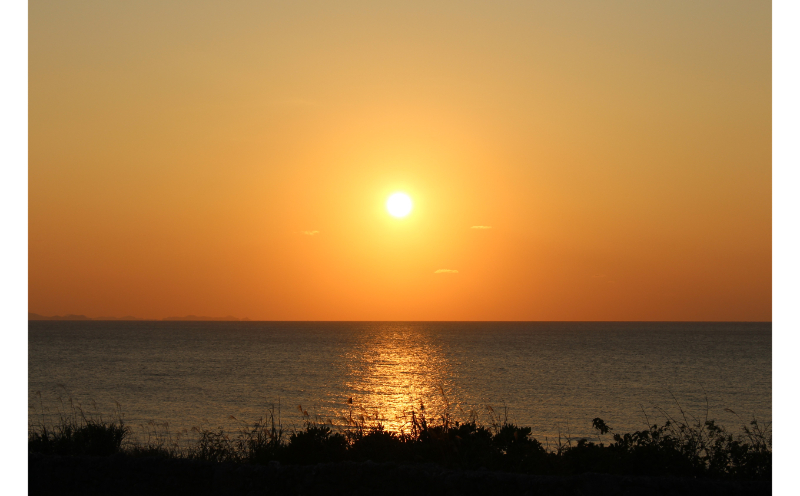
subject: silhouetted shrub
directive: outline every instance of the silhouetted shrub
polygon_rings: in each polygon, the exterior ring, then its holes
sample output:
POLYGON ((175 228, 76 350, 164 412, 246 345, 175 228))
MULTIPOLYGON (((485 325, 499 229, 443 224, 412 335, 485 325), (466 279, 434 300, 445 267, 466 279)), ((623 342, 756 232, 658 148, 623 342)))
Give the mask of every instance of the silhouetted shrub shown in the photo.
POLYGON ((59 420, 55 426, 47 426, 42 423, 29 427, 28 444, 29 452, 38 452, 47 454, 108 456, 120 452, 122 444, 130 432, 129 427, 125 425, 118 405, 116 418, 110 421, 104 421, 102 417, 94 418, 87 416, 80 406, 75 406, 70 401, 70 412, 59 411, 59 420))
POLYGON ((347 460, 408 463, 434 463, 448 468, 497 470, 536 474, 569 475, 589 472, 632 475, 703 477, 768 480, 772 473, 771 429, 753 420, 738 436, 730 434, 712 420, 689 422, 684 415, 682 423, 669 417, 663 425, 652 424, 648 429, 618 435, 600 418, 593 419, 592 424, 599 433, 612 439, 608 444, 568 440, 549 450, 531 436, 531 429, 492 417, 489 425, 481 425, 474 418, 462 423, 455 421, 446 413, 432 419, 427 416, 424 405, 410 411, 406 428, 397 432, 385 430, 378 414, 348 414, 339 425, 312 420, 308 412, 300 408, 304 425, 286 437, 278 415, 273 407, 263 419, 251 425, 244 424, 234 437, 223 430, 193 429, 198 437, 182 450, 168 432, 149 437, 146 444, 131 442, 122 447, 131 430, 123 423, 121 413, 111 422, 87 418, 79 408, 75 408, 54 427, 37 426, 29 430, 29 452, 66 455, 110 455, 123 450, 131 455, 197 459, 206 461, 263 464, 275 461, 291 464, 312 464, 347 460))
POLYGON ((408 444, 397 433, 384 430, 383 426, 379 426, 359 436, 351 436, 348 448, 348 458, 357 461, 364 461, 369 460, 377 462, 397 462, 408 460, 410 456, 410 452, 408 444))

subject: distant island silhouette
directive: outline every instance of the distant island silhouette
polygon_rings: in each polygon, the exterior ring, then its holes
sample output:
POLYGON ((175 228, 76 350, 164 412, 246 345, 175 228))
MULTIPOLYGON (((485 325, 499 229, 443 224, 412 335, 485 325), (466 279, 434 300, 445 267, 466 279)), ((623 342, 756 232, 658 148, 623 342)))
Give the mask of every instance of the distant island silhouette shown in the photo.
POLYGON ((213 317, 201 316, 190 315, 183 317, 166 317, 161 320, 168 321, 249 321, 250 319, 245 317, 241 319, 232 316, 220 317, 213 317))
POLYGON ((94 320, 84 315, 74 315, 72 314, 64 316, 45 316, 34 313, 29 312, 28 316, 28 320, 94 320))
POLYGON ((63 316, 46 316, 35 313, 29 312, 28 316, 28 320, 57 320, 62 321, 66 320, 71 321, 132 321, 151 320, 174 321, 250 321, 250 318, 238 318, 233 316, 219 317, 214 317, 190 315, 183 317, 166 317, 162 319, 145 319, 132 316, 116 317, 103 316, 105 317, 92 318, 85 315, 77 315, 71 314, 63 316))

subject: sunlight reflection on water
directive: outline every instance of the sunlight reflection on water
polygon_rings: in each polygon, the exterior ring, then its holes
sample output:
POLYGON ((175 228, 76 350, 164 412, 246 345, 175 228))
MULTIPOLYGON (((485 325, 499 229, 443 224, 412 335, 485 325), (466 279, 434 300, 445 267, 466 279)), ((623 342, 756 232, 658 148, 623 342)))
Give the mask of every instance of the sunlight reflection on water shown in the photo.
POLYGON ((449 379, 453 374, 440 346, 423 333, 416 332, 408 326, 399 325, 377 332, 365 334, 352 351, 347 353, 346 360, 349 368, 345 386, 352 394, 353 404, 362 406, 367 414, 378 415, 379 420, 390 430, 400 430, 408 425, 410 408, 418 408, 423 404, 429 413, 440 414, 448 409, 446 398, 453 396, 454 385, 449 379))
POLYGON ((771 324, 723 323, 320 323, 216 322, 30 322, 29 327, 29 419, 42 408, 55 415, 59 397, 87 405, 96 400, 99 412, 109 416, 118 400, 127 419, 133 426, 166 421, 173 432, 199 427, 235 426, 256 421, 274 404, 287 428, 302 426, 298 404, 315 420, 341 422, 343 416, 375 415, 390 430, 406 429, 410 411, 424 403, 428 418, 448 412, 461 421, 473 416, 487 424, 492 406, 496 415, 531 429, 540 441, 560 434, 592 437, 591 418, 602 417, 619 433, 645 427, 645 414, 663 423, 663 411, 677 416, 677 402, 692 415, 703 416, 708 406, 711 417, 734 429, 753 418, 771 421, 771 324))

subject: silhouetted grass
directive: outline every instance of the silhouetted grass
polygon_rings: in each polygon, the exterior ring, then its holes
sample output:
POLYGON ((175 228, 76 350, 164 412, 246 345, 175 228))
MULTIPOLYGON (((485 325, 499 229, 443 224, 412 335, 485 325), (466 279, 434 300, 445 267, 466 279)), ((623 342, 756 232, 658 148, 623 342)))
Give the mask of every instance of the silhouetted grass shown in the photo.
POLYGON ((130 439, 131 432, 118 409, 116 418, 110 421, 89 418, 77 407, 55 427, 35 426, 29 430, 29 451, 41 453, 107 455, 122 451, 133 456, 155 456, 221 462, 264 464, 274 461, 290 464, 312 464, 324 462, 361 461, 411 463, 434 463, 445 467, 471 470, 482 469, 553 475, 569 475, 589 472, 632 475, 658 475, 766 480, 772 477, 771 429, 753 420, 738 435, 731 434, 711 420, 689 419, 681 409, 681 419, 677 420, 665 414, 665 422, 637 432, 617 434, 599 417, 591 422, 606 443, 594 443, 585 439, 561 442, 548 449, 531 436, 531 431, 490 414, 488 425, 478 422, 474 415, 466 421, 455 420, 448 413, 429 417, 423 404, 408 411, 408 422, 398 431, 387 431, 377 414, 371 416, 363 409, 356 413, 352 410, 337 422, 316 420, 300 407, 303 427, 285 431, 274 408, 254 424, 241 423, 238 432, 195 428, 196 439, 192 440, 170 435, 168 425, 151 423, 149 435, 142 441, 130 439))
POLYGON ((69 410, 59 409, 58 413, 59 419, 55 425, 49 426, 43 421, 29 426, 28 446, 30 452, 38 452, 46 454, 71 455, 85 455, 104 456, 116 454, 121 451, 123 441, 130 435, 130 428, 124 424, 121 410, 118 404, 116 410, 114 420, 105 420, 100 416, 96 417, 88 416, 80 406, 75 405, 69 399, 69 410))

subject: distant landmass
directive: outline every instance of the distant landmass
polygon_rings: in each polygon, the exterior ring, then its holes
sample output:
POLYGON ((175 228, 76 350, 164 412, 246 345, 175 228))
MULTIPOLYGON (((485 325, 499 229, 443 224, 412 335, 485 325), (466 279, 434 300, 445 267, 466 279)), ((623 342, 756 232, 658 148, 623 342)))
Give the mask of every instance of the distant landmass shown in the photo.
POLYGON ((139 318, 132 316, 117 317, 103 316, 105 317, 100 317, 89 319, 92 320, 106 321, 117 320, 125 321, 138 320, 147 320, 145 319, 139 318))
POLYGON ((45 316, 34 313, 29 313, 28 320, 93 320, 85 315, 74 315, 72 314, 64 316, 45 316))
POLYGON ((161 320, 168 321, 248 321, 251 319, 245 318, 240 319, 232 316, 220 317, 215 317, 201 316, 190 315, 183 317, 166 317, 161 320))
MULTIPOLYGON (((91 318, 85 315, 75 315, 71 314, 64 316, 46 316, 29 312, 28 316, 28 320, 72 320, 79 321, 83 320, 104 321, 127 321, 150 320, 139 318, 133 316, 115 317, 105 317, 91 318)), ((159 320, 170 321, 250 321, 250 318, 239 318, 231 316, 221 317, 213 317, 189 315, 184 317, 167 317, 159 320)), ((160 319, 151 319, 155 321, 160 319)))

